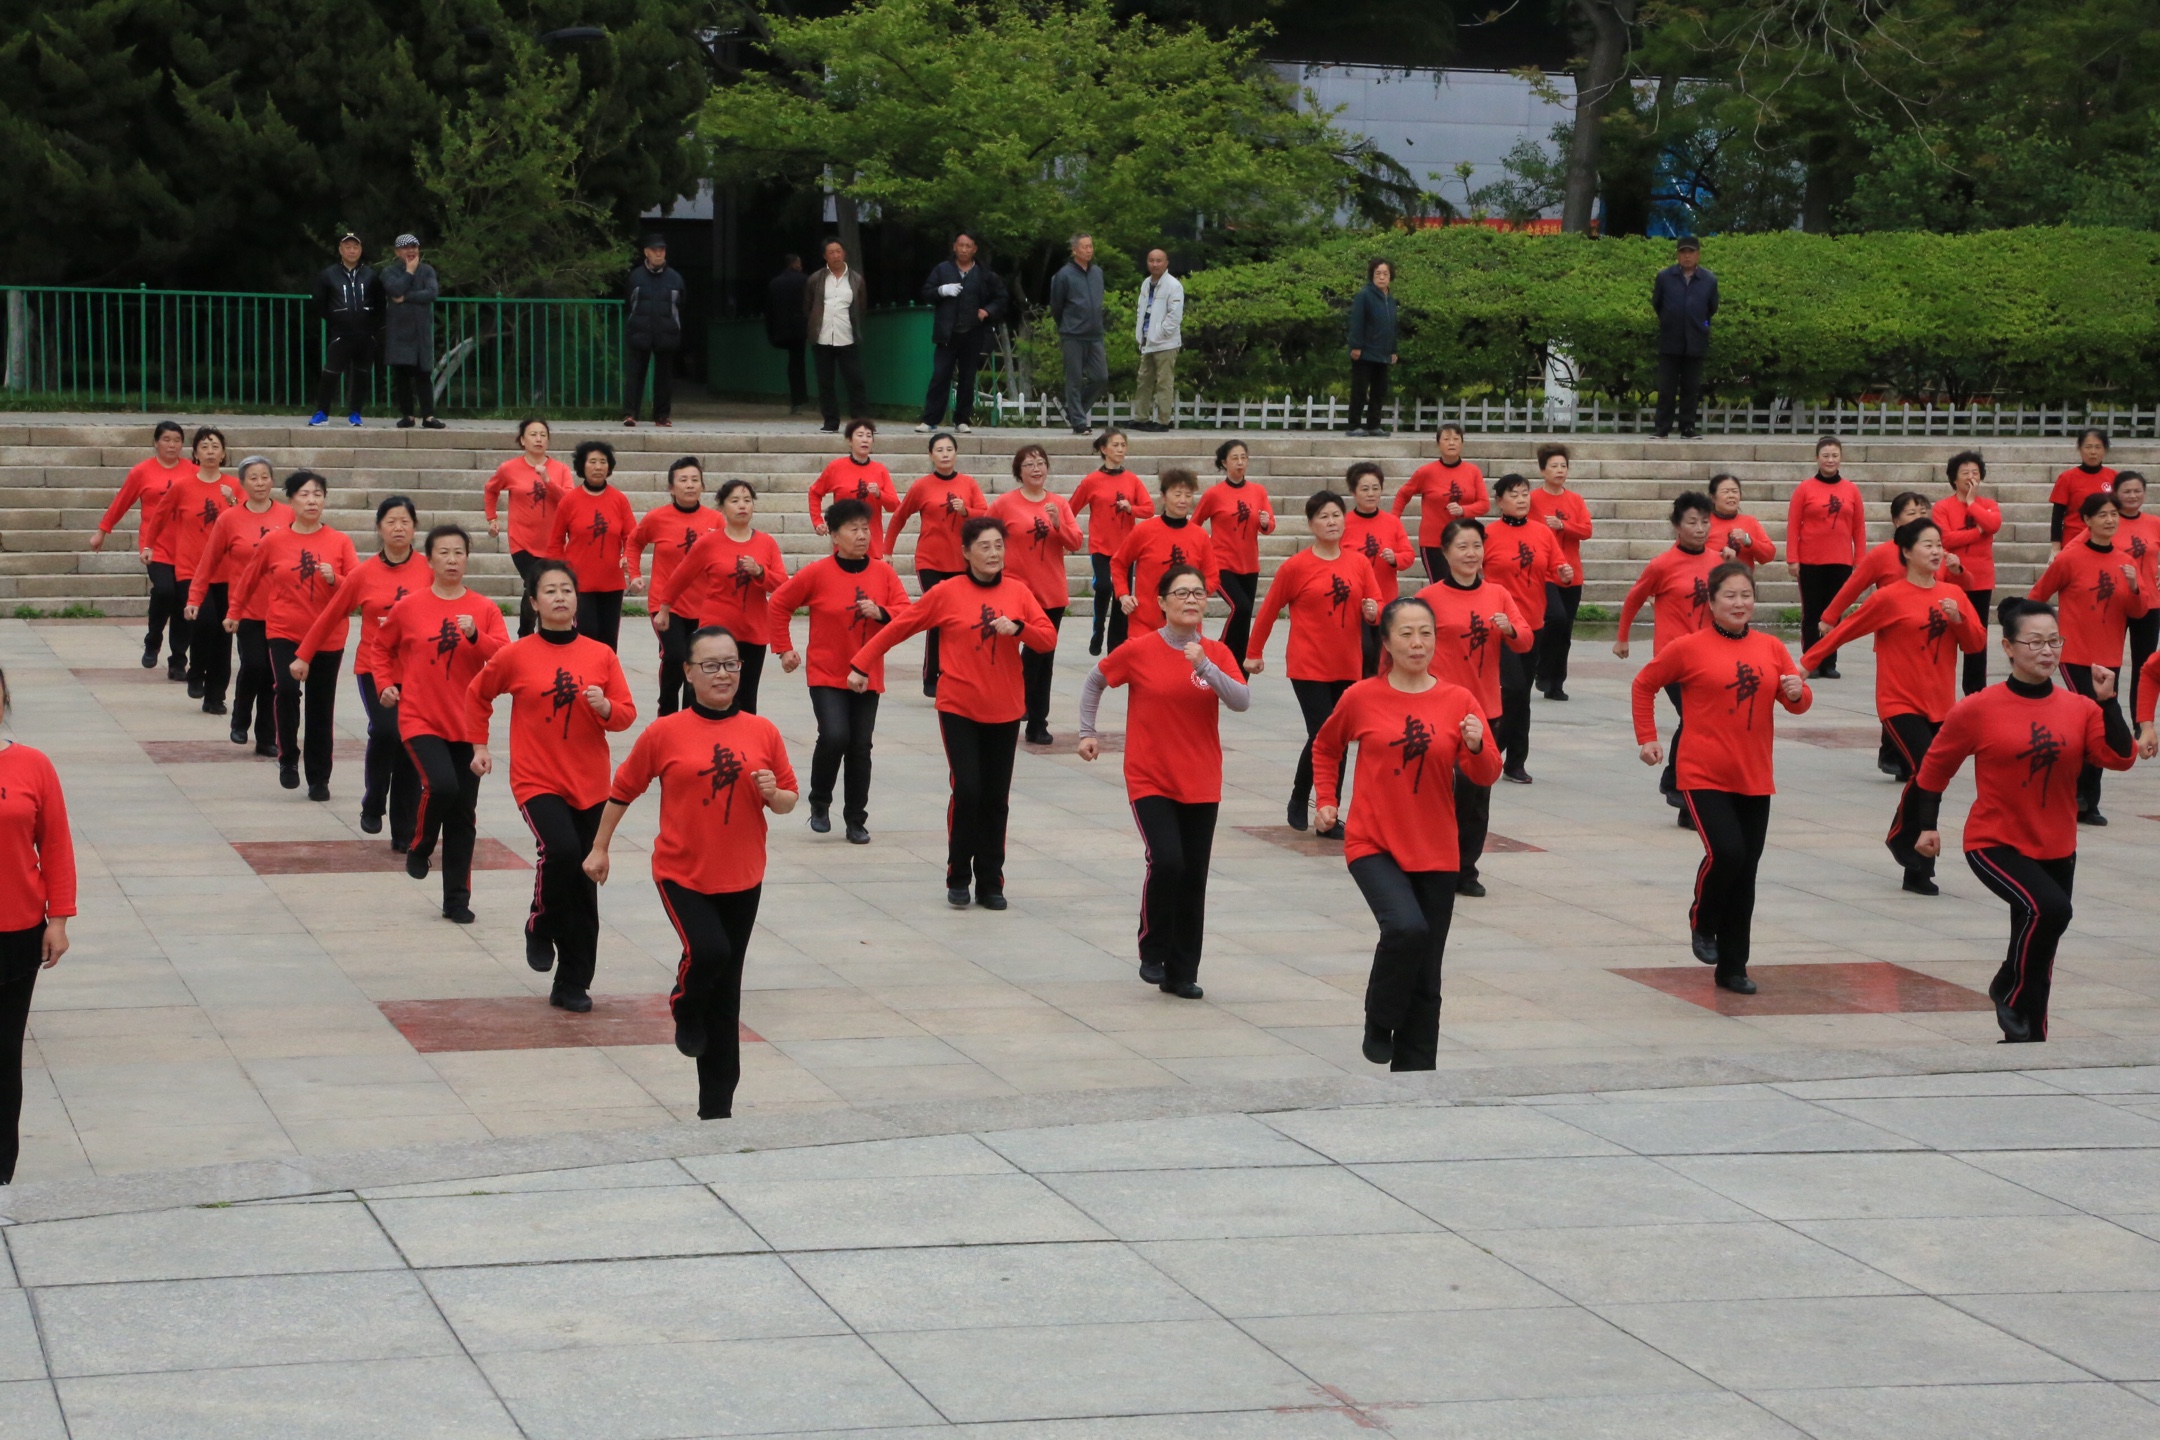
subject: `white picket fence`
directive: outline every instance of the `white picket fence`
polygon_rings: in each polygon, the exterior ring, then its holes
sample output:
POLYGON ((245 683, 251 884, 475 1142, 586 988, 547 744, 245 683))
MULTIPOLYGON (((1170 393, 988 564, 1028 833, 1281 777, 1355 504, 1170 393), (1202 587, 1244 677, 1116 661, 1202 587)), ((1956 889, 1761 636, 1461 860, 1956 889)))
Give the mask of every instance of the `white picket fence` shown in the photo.
MULTIPOLYGON (((2115 438, 2160 438, 2160 406, 1966 406, 1887 404, 1705 406, 1698 432, 1730 435, 1892 437, 2068 436, 2088 427, 2099 427, 2115 438)), ((1599 397, 1548 400, 1534 396, 1520 401, 1390 401, 1385 417, 1390 429, 1425 435, 1447 420, 1476 433, 1650 434, 1655 407, 1619 404, 1599 397)), ((1248 400, 1212 400, 1196 395, 1178 400, 1175 419, 1183 427, 1232 430, 1329 431, 1347 427, 1347 403, 1334 396, 1248 400)), ((1047 395, 1006 396, 981 394, 975 410, 995 426, 1062 428, 1065 422, 1061 398, 1047 395)), ((1120 424, 1132 419, 1131 401, 1107 396, 1094 407, 1094 422, 1120 424)))

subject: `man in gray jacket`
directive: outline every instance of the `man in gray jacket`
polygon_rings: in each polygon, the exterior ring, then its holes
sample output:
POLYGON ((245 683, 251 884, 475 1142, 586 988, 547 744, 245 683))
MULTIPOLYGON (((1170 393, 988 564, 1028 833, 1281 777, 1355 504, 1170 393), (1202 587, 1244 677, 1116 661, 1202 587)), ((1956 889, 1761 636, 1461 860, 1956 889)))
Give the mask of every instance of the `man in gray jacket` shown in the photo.
POLYGON ((379 278, 385 299, 384 360, 391 368, 394 401, 400 412, 397 428, 413 428, 416 422, 430 429, 446 428, 435 415, 433 377, 433 304, 440 294, 439 276, 432 266, 421 261, 418 237, 409 233, 398 236, 395 245, 396 262, 385 267, 379 278))
POLYGON ((1164 249, 1154 248, 1146 256, 1148 278, 1142 283, 1138 297, 1135 331, 1139 360, 1132 429, 1156 432, 1168 431, 1174 421, 1176 398, 1174 367, 1182 341, 1183 292, 1181 282, 1169 272, 1169 257, 1164 249))
POLYGON ((1107 386, 1108 375, 1104 317, 1104 284, 1101 270, 1093 264, 1094 247, 1091 235, 1083 233, 1071 237, 1071 260, 1054 275, 1049 292, 1049 309, 1059 333, 1065 378, 1064 408, 1067 422, 1074 434, 1086 434, 1091 427, 1091 408, 1107 386))

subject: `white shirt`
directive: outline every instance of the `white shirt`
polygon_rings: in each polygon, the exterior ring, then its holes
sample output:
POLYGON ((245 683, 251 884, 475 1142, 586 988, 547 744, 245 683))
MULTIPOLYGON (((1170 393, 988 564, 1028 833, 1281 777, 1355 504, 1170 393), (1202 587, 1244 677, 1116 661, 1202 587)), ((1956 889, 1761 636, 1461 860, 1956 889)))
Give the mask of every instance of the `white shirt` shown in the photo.
POLYGON ((852 284, 846 273, 834 274, 828 266, 824 273, 823 313, 816 343, 831 346, 845 346, 855 344, 851 318, 852 284))

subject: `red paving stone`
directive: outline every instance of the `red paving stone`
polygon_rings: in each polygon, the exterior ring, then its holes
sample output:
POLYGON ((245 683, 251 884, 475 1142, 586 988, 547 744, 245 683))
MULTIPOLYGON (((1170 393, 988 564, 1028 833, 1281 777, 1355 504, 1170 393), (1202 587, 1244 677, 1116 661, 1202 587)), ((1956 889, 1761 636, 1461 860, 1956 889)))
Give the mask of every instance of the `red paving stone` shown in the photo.
POLYGON ((1984 994, 1890 962, 1842 962, 1836 963, 1751 966, 1748 973, 1759 985, 1759 993, 1749 997, 1715 987, 1711 966, 1613 969, 1613 973, 1727 1016, 1858 1014, 1884 1014, 1959 1011, 1993 1011, 1993 1002, 1984 994))
MULTIPOLYGON (((592 1011, 581 1016, 559 1009, 540 997, 507 997, 379 1002, 379 1009, 417 1051, 421 1053, 674 1044, 674 1026, 665 995, 594 995, 592 1011)), ((761 1037, 739 1023, 739 1036, 742 1042, 759 1042, 761 1037)))
MULTIPOLYGON (((1310 831, 1296 831, 1287 826, 1238 826, 1240 832, 1298 854, 1313 856, 1342 856, 1342 841, 1320 839, 1310 831)), ((1488 833, 1485 853, 1545 853, 1540 847, 1494 833, 1488 833)))
POLYGON ((1827 749, 1873 749, 1881 743, 1880 729, 1847 729, 1789 728, 1781 726, 1777 732, 1777 739, 1788 739, 1827 749))
MULTIPOLYGON (((233 842, 233 847, 258 875, 317 874, 404 873, 405 856, 390 850, 384 839, 335 841, 233 842)), ((494 839, 482 838, 476 842, 473 864, 475 870, 529 870, 528 860, 494 839)))
MULTIPOLYGON (((189 741, 138 741, 150 759, 159 764, 254 762, 272 766, 276 763, 274 757, 256 755, 252 745, 236 745, 227 740, 193 740, 189 741)), ((366 741, 340 737, 334 744, 334 759, 359 763, 365 759, 366 741)))

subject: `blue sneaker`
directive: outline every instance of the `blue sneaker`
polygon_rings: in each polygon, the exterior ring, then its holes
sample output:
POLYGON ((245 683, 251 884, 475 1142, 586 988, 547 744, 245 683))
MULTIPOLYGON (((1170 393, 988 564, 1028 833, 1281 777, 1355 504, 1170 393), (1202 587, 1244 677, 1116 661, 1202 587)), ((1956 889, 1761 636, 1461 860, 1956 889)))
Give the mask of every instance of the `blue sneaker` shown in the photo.
POLYGON ((327 411, 317 410, 308 422, 311 427, 325 424, 328 419, 327 411))
POLYGON ((357 411, 351 413, 348 418, 351 426, 356 427, 360 427, 363 423, 361 414, 357 411))

